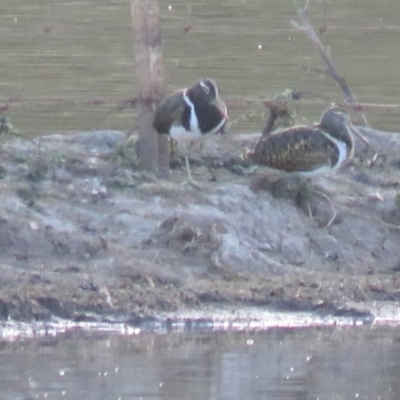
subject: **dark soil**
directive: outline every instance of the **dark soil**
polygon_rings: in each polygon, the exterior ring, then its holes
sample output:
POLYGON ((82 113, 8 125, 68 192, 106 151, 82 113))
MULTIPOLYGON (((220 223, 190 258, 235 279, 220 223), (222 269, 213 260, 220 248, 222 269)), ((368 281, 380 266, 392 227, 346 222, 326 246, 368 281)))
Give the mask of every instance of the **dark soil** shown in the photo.
POLYGON ((155 175, 135 168, 135 161, 120 156, 126 138, 122 132, 100 131, 79 134, 47 136, 33 140, 11 139, 2 144, 0 168, 1 199, 0 212, 0 319, 31 320, 46 320, 54 316, 75 320, 85 320, 113 316, 132 320, 159 315, 167 310, 176 312, 223 306, 235 309, 249 306, 282 310, 305 310, 338 315, 349 313, 374 314, 381 304, 396 304, 400 297, 400 135, 373 132, 370 137, 374 150, 365 150, 360 143, 355 159, 335 177, 317 177, 310 181, 261 169, 255 170, 243 156, 246 150, 254 147, 259 135, 228 135, 209 139, 201 150, 192 152, 193 175, 204 188, 200 190, 180 184, 186 176, 180 161, 174 163, 169 180, 160 180, 155 175))

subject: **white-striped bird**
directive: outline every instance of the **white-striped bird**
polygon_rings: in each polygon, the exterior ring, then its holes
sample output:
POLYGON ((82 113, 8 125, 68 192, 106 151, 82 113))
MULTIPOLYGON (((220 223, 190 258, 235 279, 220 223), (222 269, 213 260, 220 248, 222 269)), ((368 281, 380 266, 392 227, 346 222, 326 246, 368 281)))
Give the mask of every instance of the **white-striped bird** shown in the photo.
POLYGON ((219 90, 216 83, 213 79, 208 78, 198 80, 195 84, 187 88, 179 90, 165 97, 158 105, 156 109, 153 122, 153 126, 159 134, 168 134, 180 144, 185 143, 188 145, 188 152, 185 156, 185 163, 188 183, 194 186, 199 187, 199 186, 192 177, 189 162, 190 149, 194 141, 200 140, 204 135, 211 134, 224 133, 224 129, 228 118, 227 109, 219 94, 219 90))

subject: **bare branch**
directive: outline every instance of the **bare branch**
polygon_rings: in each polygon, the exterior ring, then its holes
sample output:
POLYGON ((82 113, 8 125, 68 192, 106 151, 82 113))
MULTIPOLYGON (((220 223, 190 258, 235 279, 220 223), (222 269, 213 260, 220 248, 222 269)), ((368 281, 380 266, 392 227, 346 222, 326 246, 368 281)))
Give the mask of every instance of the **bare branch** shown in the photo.
MULTIPOLYGON (((304 32, 307 36, 314 44, 319 52, 323 60, 327 67, 327 72, 334 80, 338 84, 344 95, 346 102, 352 104, 357 104, 357 100, 351 91, 344 77, 340 75, 338 71, 332 62, 330 58, 330 50, 329 46, 325 46, 322 42, 320 37, 314 28, 311 24, 306 8, 298 9, 299 22, 293 21, 292 19, 291 23, 295 28, 304 32)), ((364 125, 369 125, 363 113, 362 115, 360 123, 364 125)))

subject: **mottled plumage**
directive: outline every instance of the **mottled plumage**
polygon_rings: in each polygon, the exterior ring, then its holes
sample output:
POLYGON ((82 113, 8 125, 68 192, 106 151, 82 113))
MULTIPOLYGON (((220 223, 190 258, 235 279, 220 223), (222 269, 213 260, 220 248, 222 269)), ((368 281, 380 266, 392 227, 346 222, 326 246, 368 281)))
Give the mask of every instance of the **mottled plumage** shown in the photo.
MULTIPOLYGON (((218 88, 214 80, 210 79, 201 79, 192 86, 188 88, 177 91, 165 97, 157 106, 154 117, 153 126, 159 134, 168 134, 179 142, 182 141, 188 141, 190 147, 193 141, 201 138, 205 135, 211 133, 223 133, 226 122, 228 118, 226 106, 220 97, 218 88)), ((197 185, 192 178, 189 165, 188 154, 185 159, 189 183, 197 185)))
POLYGON ((344 111, 337 108, 332 108, 325 111, 322 116, 319 124, 312 126, 299 126, 278 132, 262 138, 257 145, 252 157, 255 162, 272 168, 289 172, 298 172, 306 175, 321 174, 326 174, 334 172, 351 159, 354 152, 354 140, 352 132, 356 132, 350 121, 350 116, 344 111))

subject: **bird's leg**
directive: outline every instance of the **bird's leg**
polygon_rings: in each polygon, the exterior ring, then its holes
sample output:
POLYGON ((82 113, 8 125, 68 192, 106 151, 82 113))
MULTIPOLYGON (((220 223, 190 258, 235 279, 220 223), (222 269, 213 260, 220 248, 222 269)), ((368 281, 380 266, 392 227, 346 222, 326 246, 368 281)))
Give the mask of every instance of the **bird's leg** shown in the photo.
POLYGON ((196 182, 192 176, 190 168, 189 157, 190 156, 185 156, 185 163, 187 175, 187 181, 182 184, 189 184, 199 189, 202 187, 196 182))
POLYGON ((202 188, 201 187, 194 179, 192 176, 190 168, 190 164, 189 157, 190 155, 193 142, 190 142, 188 149, 188 153, 185 157, 185 165, 187 176, 187 181, 183 183, 185 184, 189 184, 198 189, 202 188))

